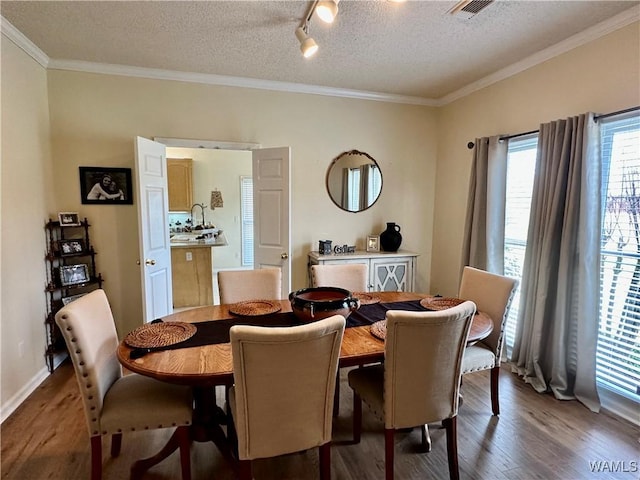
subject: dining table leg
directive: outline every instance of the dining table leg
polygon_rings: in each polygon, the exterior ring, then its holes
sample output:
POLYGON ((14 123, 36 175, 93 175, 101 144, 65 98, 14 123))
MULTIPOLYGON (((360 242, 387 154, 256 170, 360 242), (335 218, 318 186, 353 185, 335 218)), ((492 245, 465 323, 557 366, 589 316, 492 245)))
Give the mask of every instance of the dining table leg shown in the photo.
POLYGON ((212 441, 219 450, 225 459, 235 465, 236 461, 231 452, 230 444, 221 424, 226 423, 226 416, 223 411, 216 403, 214 387, 193 387, 194 405, 194 412, 192 432, 192 440, 202 442, 212 441))
MULTIPOLYGON (((188 431, 189 441, 206 442, 210 441, 214 443, 224 458, 231 463, 233 468, 237 470, 237 460, 232 454, 230 443, 221 425, 226 423, 226 415, 216 402, 214 387, 193 387, 194 410, 192 424, 188 431)), ((148 470, 166 458, 179 448, 186 426, 176 430, 161 450, 153 456, 136 461, 130 468, 131 480, 139 479, 148 470)))
MULTIPOLYGON (((134 462, 130 469, 130 476, 131 480, 136 480, 141 478, 144 473, 152 467, 156 465, 173 453, 175 450, 179 449, 183 442, 189 442, 187 427, 178 427, 165 445, 158 453, 150 457, 134 462)), ((187 465, 182 465, 183 479, 184 480, 190 476, 190 469, 187 465), (185 477, 185 472, 188 472, 187 477, 185 477)))

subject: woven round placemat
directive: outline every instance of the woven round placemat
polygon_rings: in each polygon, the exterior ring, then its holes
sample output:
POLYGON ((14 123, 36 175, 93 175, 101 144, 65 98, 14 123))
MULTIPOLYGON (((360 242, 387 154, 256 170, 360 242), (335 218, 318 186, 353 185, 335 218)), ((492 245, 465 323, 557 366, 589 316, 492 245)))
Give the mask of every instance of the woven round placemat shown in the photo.
POLYGON ((370 328, 370 333, 377 338, 382 340, 386 340, 387 327, 386 320, 381 320, 372 324, 370 328))
POLYGON ((127 345, 136 348, 156 348, 169 346, 186 340, 193 336, 196 332, 196 326, 190 323, 182 322, 161 322, 159 323, 149 323, 137 328, 128 334, 124 340, 127 345))
POLYGON ((354 292, 351 297, 357 298, 360 302, 361 305, 367 305, 379 303, 382 300, 376 295, 364 292, 354 292))
POLYGON ((427 297, 420 300, 420 304, 425 308, 432 310, 442 310, 454 307, 464 302, 464 300, 458 298, 448 297, 427 297))
POLYGON ((281 305, 279 301, 277 302, 269 300, 250 300, 248 301, 239 302, 229 306, 229 312, 237 315, 246 316, 257 316, 275 313, 281 310, 281 305))

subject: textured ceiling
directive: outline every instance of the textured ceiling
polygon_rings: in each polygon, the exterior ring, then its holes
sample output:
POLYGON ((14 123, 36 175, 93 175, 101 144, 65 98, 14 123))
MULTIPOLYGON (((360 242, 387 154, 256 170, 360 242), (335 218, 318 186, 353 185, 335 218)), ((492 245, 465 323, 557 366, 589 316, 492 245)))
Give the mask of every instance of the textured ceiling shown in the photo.
POLYGON ((457 1, 411 1, 404 3, 385 1, 340 1, 338 19, 329 26, 312 17, 309 32, 321 48, 314 57, 303 59, 294 33, 312 2, 300 1, 141 1, 4 1, 0 3, 0 14, 52 60, 70 60, 266 80, 432 99, 440 99, 623 12, 640 8, 637 1, 497 1, 470 19, 447 14, 457 1))

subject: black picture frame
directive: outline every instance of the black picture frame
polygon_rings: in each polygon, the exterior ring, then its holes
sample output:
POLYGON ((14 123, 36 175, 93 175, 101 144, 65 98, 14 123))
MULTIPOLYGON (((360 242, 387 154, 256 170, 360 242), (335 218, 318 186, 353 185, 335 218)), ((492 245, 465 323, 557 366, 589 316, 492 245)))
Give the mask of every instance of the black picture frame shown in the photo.
POLYGON ((84 253, 86 249, 83 239, 63 239, 58 241, 58 248, 60 255, 64 256, 75 255, 79 255, 84 253))
POLYGON ((60 279, 61 286, 69 286, 82 284, 90 281, 88 266, 85 264, 76 264, 74 265, 64 265, 59 267, 60 279))
POLYGON ((79 169, 81 200, 82 204, 113 205, 120 205, 133 204, 132 185, 132 176, 130 168, 94 167, 81 166, 79 169))

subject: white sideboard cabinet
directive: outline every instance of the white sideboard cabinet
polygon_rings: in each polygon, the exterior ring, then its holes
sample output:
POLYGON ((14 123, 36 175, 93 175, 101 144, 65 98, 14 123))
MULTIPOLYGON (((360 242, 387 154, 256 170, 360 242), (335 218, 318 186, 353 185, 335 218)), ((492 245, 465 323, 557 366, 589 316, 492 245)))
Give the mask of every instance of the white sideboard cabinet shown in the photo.
POLYGON ((312 265, 325 264, 336 264, 363 263, 368 265, 369 277, 368 291, 372 292, 379 291, 415 291, 415 277, 417 253, 400 250, 396 252, 370 252, 358 251, 347 254, 321 254, 317 251, 313 251, 308 254, 309 280, 311 286, 311 276, 310 269, 312 265))

